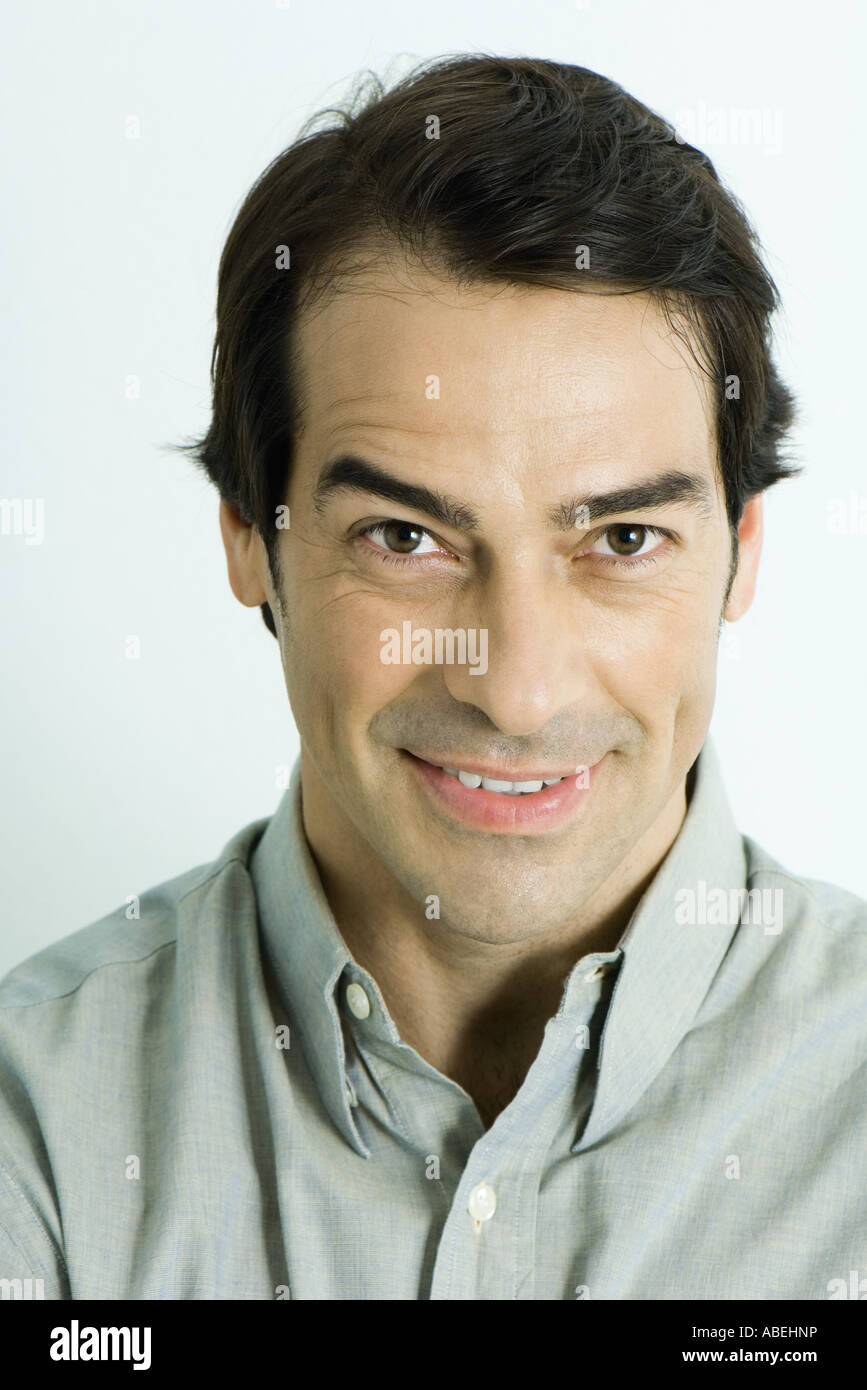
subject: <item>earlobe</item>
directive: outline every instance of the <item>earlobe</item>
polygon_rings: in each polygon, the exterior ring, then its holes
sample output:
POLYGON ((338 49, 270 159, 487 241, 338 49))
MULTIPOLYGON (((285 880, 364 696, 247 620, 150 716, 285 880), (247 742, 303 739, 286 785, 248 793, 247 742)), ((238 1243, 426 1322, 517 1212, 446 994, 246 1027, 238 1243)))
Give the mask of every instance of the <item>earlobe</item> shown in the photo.
POLYGON ((745 504, 738 528, 738 565, 723 615, 727 622, 737 621, 750 608, 755 595, 763 532, 762 495, 755 495, 745 504))
POLYGON ((226 556, 229 582, 234 596, 245 606, 254 607, 261 606, 268 598, 261 576, 261 547, 255 528, 244 520, 236 509, 222 498, 219 505, 219 523, 226 556))

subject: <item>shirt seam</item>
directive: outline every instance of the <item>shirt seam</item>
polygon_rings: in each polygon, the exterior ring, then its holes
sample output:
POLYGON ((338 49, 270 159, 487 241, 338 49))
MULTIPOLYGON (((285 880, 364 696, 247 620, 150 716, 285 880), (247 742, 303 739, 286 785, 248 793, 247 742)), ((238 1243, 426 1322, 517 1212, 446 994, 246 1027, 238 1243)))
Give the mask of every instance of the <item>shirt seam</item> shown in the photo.
POLYGON ((142 964, 161 951, 177 945, 177 939, 174 937, 150 950, 146 954, 130 960, 117 960, 105 961, 95 966, 71 988, 61 993, 50 994, 45 997, 25 1003, 13 1004, 3 1004, 0 1008, 4 1014, 16 1009, 28 1009, 58 1002, 75 994, 87 983, 90 978, 102 970, 116 967, 131 966, 142 964))
MULTIPOLYGON (((803 891, 810 899, 820 923, 834 931, 840 930, 829 913, 828 909, 823 907, 808 881, 795 875, 786 869, 768 865, 756 867, 750 871, 746 877, 745 884, 749 885, 753 878, 760 874, 769 874, 781 877, 803 891)), ((856 923, 856 929, 860 931, 864 930, 860 923, 856 923)), ((864 901, 857 898, 857 895, 853 895, 857 901, 864 901)))
MULTIPOLYGON (((149 950, 144 954, 128 960, 107 960, 93 966, 75 985, 61 993, 52 993, 42 998, 25 1003, 0 1005, 0 1013, 5 1013, 15 1009, 24 1009, 36 1007, 68 998, 82 988, 92 976, 106 968, 140 965, 164 949, 177 946, 177 932, 172 937, 149 950)), ((246 868, 246 860, 241 856, 233 856, 223 862, 207 877, 185 891, 170 910, 175 916, 182 903, 190 896, 206 886, 221 874, 224 868, 231 863, 240 863, 246 868)))
MULTIPOLYGON (((52 1234, 40 1221, 29 1199, 16 1181, 10 1164, 12 1160, 5 1160, 0 1156, 0 1170, 13 1195, 22 1203, 29 1222, 40 1236, 47 1236, 66 1277, 67 1285, 71 1288, 69 1269, 62 1250, 57 1244, 52 1234)), ((22 1253, 27 1261, 34 1263, 34 1252, 26 1251, 4 1221, 3 1229, 13 1243, 22 1253)), ((37 1254, 35 1262, 44 1277, 51 1281, 51 1273, 37 1254)))

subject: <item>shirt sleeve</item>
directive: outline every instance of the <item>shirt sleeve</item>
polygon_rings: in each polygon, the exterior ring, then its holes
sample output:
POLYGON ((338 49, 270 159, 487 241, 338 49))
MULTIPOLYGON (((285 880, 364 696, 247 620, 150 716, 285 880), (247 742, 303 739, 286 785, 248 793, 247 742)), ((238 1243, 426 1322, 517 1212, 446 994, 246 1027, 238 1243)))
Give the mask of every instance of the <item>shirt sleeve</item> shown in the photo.
POLYGON ((29 1299, 62 1300, 71 1298, 69 1279, 62 1252, 60 1219, 51 1171, 41 1134, 23 1081, 9 1064, 0 1045, 0 1299, 29 1299))

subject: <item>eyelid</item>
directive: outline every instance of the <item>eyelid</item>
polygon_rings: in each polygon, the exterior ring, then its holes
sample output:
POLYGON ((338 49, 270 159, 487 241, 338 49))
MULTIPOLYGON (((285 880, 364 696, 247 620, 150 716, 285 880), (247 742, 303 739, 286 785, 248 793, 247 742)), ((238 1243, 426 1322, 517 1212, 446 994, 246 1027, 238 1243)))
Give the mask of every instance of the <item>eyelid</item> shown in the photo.
POLYGON ((590 543, 586 549, 579 552, 579 557, 589 554, 607 570, 624 572, 629 570, 652 569, 665 557, 678 542, 676 534, 667 528, 639 521, 622 520, 608 523, 600 528, 597 534, 590 539, 590 543), (593 547, 598 541, 606 536, 608 531, 619 527, 635 529, 640 529, 646 533, 645 539, 655 537, 662 542, 646 555, 618 556, 616 552, 607 554, 594 551, 593 547))
MULTIPOLYGON (((435 543, 443 551, 453 554, 451 548, 427 526, 401 517, 391 516, 364 523, 354 533, 354 538, 367 538, 370 533, 390 525, 401 525, 410 527, 435 543)), ((410 558, 419 552, 407 552, 405 557, 410 558)), ((385 554, 400 555, 400 552, 392 552, 385 550, 385 554)), ((377 550, 385 548, 376 546, 377 550)))
POLYGON ((609 522, 597 528, 596 533, 588 532, 587 538, 592 544, 605 537, 608 531, 616 528, 633 529, 641 529, 649 535, 661 538, 676 539, 675 533, 669 529, 646 522, 627 520, 618 520, 613 522, 609 522))

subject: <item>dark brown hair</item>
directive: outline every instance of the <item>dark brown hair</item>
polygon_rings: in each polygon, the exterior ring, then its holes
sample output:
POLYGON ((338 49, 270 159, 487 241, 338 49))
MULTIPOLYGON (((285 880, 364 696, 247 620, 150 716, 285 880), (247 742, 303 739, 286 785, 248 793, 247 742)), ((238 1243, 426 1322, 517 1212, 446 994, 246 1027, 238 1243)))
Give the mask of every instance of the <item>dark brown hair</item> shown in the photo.
MULTIPOLYGON (((255 182, 234 220, 219 265, 216 333, 211 364, 213 415, 205 436, 183 446, 231 504, 261 532, 279 593, 275 513, 283 500, 304 408, 291 331, 301 309, 323 296, 360 260, 362 250, 389 242, 463 283, 501 282, 605 293, 650 292, 714 385, 719 464, 733 542, 729 587, 737 564, 737 526, 747 499, 799 469, 782 460, 781 445, 794 416, 794 401, 771 360, 770 317, 780 302, 746 213, 703 153, 681 140, 671 125, 609 79, 585 68, 538 59, 472 54, 425 61, 388 91, 372 73, 343 107, 319 111, 255 182), (578 245, 588 247, 589 265, 575 268, 578 245)), ((271 632, 276 631, 268 604, 262 612, 271 632)))

